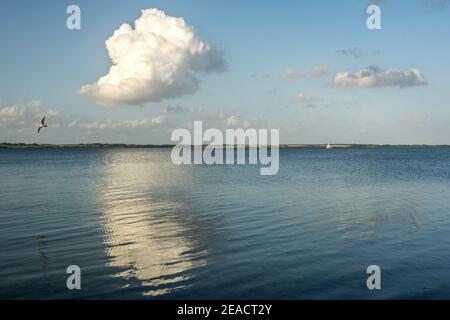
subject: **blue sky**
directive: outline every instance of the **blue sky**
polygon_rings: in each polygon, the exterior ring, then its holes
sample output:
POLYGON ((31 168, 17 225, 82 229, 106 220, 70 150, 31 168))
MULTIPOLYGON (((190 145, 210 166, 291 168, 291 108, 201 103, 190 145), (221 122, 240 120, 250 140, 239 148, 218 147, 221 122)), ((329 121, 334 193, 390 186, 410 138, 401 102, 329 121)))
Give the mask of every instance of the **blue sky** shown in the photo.
POLYGON ((168 143, 173 128, 187 126, 194 120, 204 120, 205 126, 220 127, 238 126, 280 128, 281 143, 415 143, 450 144, 449 75, 450 67, 450 8, 445 1, 381 1, 382 30, 368 30, 366 26, 368 0, 330 1, 218 1, 214 0, 178 1, 1 1, 0 17, 2 49, 0 53, 0 141, 51 143, 105 142, 144 143, 168 143), (171 17, 182 17, 200 39, 222 52, 221 60, 228 66, 226 72, 204 72, 198 69, 193 70, 200 83, 193 92, 168 95, 157 101, 150 96, 132 105, 117 103, 111 106, 99 106, 93 94, 79 94, 79 89, 107 74, 112 63, 104 43, 122 23, 128 23, 134 29, 134 21, 141 17, 141 9, 156 8, 171 17), (67 30, 66 25, 66 7, 76 3, 81 9, 81 30, 67 30), (367 85, 351 82, 354 76, 371 69, 378 82, 367 85), (42 115, 47 115, 50 127, 38 136, 33 129, 42 115), (424 79, 404 84, 412 69, 417 70, 424 79), (347 82, 337 83, 336 75, 344 72, 347 82), (319 66, 324 73, 316 77, 310 73, 319 66), (402 79, 390 79, 391 70, 396 70, 402 79), (290 72, 295 76, 285 77, 290 72))

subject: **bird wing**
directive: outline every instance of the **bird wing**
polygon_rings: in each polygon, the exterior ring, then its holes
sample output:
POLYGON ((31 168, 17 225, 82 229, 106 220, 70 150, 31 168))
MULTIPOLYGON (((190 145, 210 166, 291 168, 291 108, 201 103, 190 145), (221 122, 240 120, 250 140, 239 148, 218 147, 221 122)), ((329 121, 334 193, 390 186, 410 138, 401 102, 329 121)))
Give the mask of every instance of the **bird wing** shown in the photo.
POLYGON ((41 121, 41 124, 44 125, 45 123, 45 121, 46 117, 44 116, 41 121))
POLYGON ((40 126, 39 128, 38 126, 37 133, 39 133, 42 127, 40 126))

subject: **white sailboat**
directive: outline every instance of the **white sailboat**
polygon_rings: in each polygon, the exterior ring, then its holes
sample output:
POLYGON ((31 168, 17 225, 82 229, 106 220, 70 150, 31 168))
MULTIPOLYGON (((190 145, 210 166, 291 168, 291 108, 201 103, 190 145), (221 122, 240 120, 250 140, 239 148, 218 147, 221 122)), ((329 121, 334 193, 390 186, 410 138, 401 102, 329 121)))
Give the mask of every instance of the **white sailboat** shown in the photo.
POLYGON ((326 147, 326 149, 330 149, 333 147, 329 144, 327 144, 326 147))

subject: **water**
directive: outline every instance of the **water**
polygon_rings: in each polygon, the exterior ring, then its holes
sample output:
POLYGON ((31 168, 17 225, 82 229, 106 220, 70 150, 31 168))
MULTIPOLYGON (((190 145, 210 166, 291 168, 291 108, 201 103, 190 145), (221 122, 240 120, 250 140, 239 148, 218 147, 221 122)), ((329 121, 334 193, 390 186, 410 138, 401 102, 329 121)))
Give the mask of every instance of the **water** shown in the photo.
POLYGON ((409 299, 421 298, 450 299, 450 148, 368 148, 364 149, 280 149, 280 172, 275 176, 259 176, 259 166, 175 166, 170 161, 170 149, 0 149, 0 298, 77 298, 122 299, 135 298, 158 299, 196 298, 273 299, 374 299, 386 298, 409 299), (369 291, 366 287, 366 267, 373 264, 382 268, 382 291, 369 291), (82 271, 82 290, 66 289, 66 267, 78 264, 82 271))

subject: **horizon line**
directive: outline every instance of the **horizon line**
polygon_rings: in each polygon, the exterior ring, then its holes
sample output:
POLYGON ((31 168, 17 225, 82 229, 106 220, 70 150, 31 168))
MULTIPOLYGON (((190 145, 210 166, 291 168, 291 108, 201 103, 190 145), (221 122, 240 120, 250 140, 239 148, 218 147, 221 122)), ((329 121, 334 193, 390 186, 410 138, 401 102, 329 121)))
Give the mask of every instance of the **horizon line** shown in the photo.
MULTIPOLYGON (((0 142, 0 148, 65 148, 88 147, 102 147, 107 148, 107 147, 152 148, 167 148, 176 146, 179 144, 143 144, 121 143, 105 143, 101 142, 85 143, 26 143, 18 143, 0 142)), ((339 143, 335 144, 325 143, 287 143, 278 145, 279 148, 289 148, 326 147, 328 144, 334 148, 370 147, 450 147, 450 144, 387 144, 365 143, 339 143)), ((276 147, 276 145, 266 145, 262 146, 243 144, 233 144, 235 145, 225 144, 212 145, 208 144, 196 145, 190 144, 192 145, 178 145, 184 147, 204 147, 208 146, 218 148, 229 148, 233 147, 238 148, 247 147, 245 148, 270 147, 276 147)))

